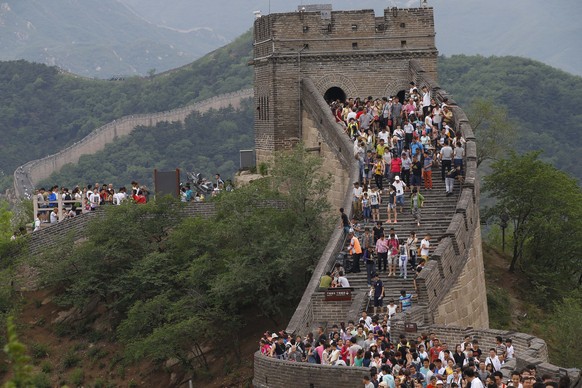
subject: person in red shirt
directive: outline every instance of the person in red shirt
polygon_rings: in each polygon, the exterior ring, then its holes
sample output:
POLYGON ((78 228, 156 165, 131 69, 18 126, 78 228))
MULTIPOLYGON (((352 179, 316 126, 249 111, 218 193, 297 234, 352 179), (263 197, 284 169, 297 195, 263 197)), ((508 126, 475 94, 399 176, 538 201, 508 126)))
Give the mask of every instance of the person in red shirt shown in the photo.
POLYGON ((345 365, 349 365, 349 348, 348 341, 345 343, 340 339, 337 344, 338 349, 340 349, 340 358, 347 364, 345 365))
POLYGON ((438 358, 441 351, 442 350, 440 342, 436 337, 434 340, 433 338, 433 347, 430 348, 429 353, 430 362, 432 363, 438 358))
POLYGON ((397 153, 392 159, 390 165, 390 182, 394 181, 395 176, 399 175, 401 173, 402 165, 402 161, 399 155, 397 153))

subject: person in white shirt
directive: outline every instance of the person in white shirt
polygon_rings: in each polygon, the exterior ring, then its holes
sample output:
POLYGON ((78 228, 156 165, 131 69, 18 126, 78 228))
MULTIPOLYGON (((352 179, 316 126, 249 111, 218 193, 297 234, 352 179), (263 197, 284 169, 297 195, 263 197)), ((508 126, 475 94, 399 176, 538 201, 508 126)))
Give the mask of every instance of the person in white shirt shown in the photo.
POLYGON ((495 348, 491 348, 488 356, 485 361, 485 365, 487 365, 492 364, 494 372, 495 371, 499 371, 501 368, 501 362, 498 357, 496 353, 496 349, 495 348))
POLYGON ((350 287, 350 285, 348 281, 343 272, 340 272, 339 276, 337 280, 337 285, 336 287, 346 288, 350 287))
POLYGON ((506 339, 506 360, 510 360, 514 358, 514 352, 515 352, 514 348, 512 344, 512 340, 510 339, 506 339))
POLYGON ((52 224, 56 224, 58 221, 58 210, 57 208, 53 208, 53 210, 50 214, 50 223, 52 224))
POLYGON ((484 388, 483 383, 476 375, 474 370, 469 368, 465 370, 464 374, 469 384, 467 384, 466 388, 484 388))
POLYGON ((431 236, 428 233, 423 240, 421 242, 421 247, 420 245, 421 250, 420 252, 421 258, 427 260, 429 259, 430 239, 431 236))
POLYGON ((90 206, 92 211, 96 210, 100 203, 100 196, 98 192, 96 191, 91 193, 89 197, 90 206))
POLYGON ((406 184, 402 181, 398 175, 396 175, 392 184, 392 186, 394 186, 396 193, 396 206, 400 206, 400 210, 401 214, 403 212, 404 200, 404 191, 406 187, 406 184))
MULTIPOLYGON (((472 336, 468 335, 464 337, 464 340, 462 344, 461 342, 461 350, 466 353, 468 349, 473 349, 471 341, 471 337, 472 336)), ((464 354, 468 357, 467 353, 464 354)))
POLYGON ((118 192, 113 195, 113 204, 116 205, 121 205, 122 202, 127 198, 126 189, 125 187, 121 187, 118 192))
POLYGON ((403 128, 405 135, 405 144, 408 149, 412 141, 415 128, 414 127, 410 121, 406 120, 403 128))
POLYGON ((385 127, 378 133, 378 141, 380 140, 384 140, 385 144, 388 144, 389 142, 390 133, 387 131, 385 127))
POLYGON ((365 325, 369 328, 373 327, 372 326, 372 318, 369 316, 368 316, 366 311, 362 311, 361 315, 361 319, 363 319, 365 323, 365 325))
POLYGON ((425 117, 429 115, 430 111, 431 103, 431 99, 430 92, 427 87, 426 85, 422 87, 422 104, 423 114, 425 117))
POLYGON ((387 307, 388 311, 388 319, 391 319, 393 315, 394 315, 397 313, 398 307, 399 306, 394 303, 394 299, 393 301, 392 299, 387 307))
POLYGON ((361 202, 363 195, 363 189, 364 188, 360 187, 359 182, 354 182, 354 186, 352 191, 353 197, 353 206, 354 216, 357 217, 361 217, 362 213, 362 202, 361 202))
POLYGON ((331 344, 331 348, 330 357, 329 359, 330 365, 336 365, 338 361, 340 358, 341 352, 337 347, 337 343, 332 341, 331 344))

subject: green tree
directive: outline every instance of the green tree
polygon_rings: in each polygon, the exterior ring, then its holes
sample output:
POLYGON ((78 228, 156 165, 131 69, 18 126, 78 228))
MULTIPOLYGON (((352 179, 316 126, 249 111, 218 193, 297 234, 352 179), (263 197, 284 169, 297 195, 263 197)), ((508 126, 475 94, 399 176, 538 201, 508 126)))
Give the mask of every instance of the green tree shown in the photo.
POLYGON ((551 320, 549 327, 550 337, 552 340, 551 357, 553 363, 566 367, 582 368, 582 363, 579 356, 582 351, 582 344, 579 340, 582 336, 582 294, 578 293, 566 298, 556 305, 552 316, 556 318, 551 320))
POLYGON ((34 265, 40 269, 43 281, 49 285, 62 285, 65 291, 59 295, 58 301, 64 305, 72 305, 82 308, 96 300, 106 303, 111 310, 124 315, 128 308, 138 300, 148 298, 158 292, 156 278, 162 262, 151 259, 151 255, 163 253, 165 240, 170 232, 170 228, 180 222, 179 205, 172 200, 166 198, 138 206, 129 202, 121 206, 107 207, 103 219, 97 218, 90 223, 85 233, 87 240, 83 243, 73 246, 71 236, 62 236, 63 241, 55 250, 34 260, 34 265), (151 277, 143 277, 144 273, 151 277))
POLYGON ((143 206, 131 204, 108 208, 104 217, 95 219, 85 233, 86 241, 75 244, 59 244, 59 248, 51 254, 39 258, 37 263, 46 282, 58 286, 60 294, 57 299, 62 304, 83 307, 92 302, 107 306, 112 325, 120 341, 126 345, 127 357, 132 360, 147 358, 158 361, 173 358, 179 359, 184 368, 193 370, 191 350, 194 343, 213 345, 225 352, 223 340, 228 338, 230 352, 238 353, 238 334, 248 316, 266 316, 278 325, 286 310, 295 306, 329 237, 330 224, 325 214, 329 207, 325 199, 330 177, 320 173, 322 160, 299 146, 293 151, 277 156, 273 168, 274 175, 212 199, 217 209, 216 215, 209 218, 188 218, 181 220, 174 214, 177 204, 173 202, 156 201, 143 206))
POLYGON ((467 111, 467 116, 475 135, 478 146, 477 149, 477 167, 487 160, 496 160, 511 150, 514 142, 517 137, 517 129, 515 123, 512 123, 508 117, 507 109, 494 103, 493 99, 477 98, 471 104, 467 111))
POLYGON ((529 256, 528 265, 551 260, 545 263, 546 273, 557 269, 569 279, 579 281, 571 284, 581 284, 575 274, 580 275, 580 266, 575 264, 582 254, 580 238, 582 213, 582 192, 575 179, 549 164, 538 159, 539 153, 532 152, 521 155, 512 153, 508 158, 492 163, 493 172, 485 178, 484 189, 497 199, 497 203, 485 213, 491 216, 507 215, 511 223, 513 235, 512 243, 513 251, 509 270, 514 271, 526 254, 529 256))
MULTIPOLYGON (((291 152, 278 155, 274 163, 272 177, 258 180, 229 194, 224 194, 216 198, 217 215, 211 219, 189 218, 174 229, 168 241, 168 260, 182 265, 174 277, 175 286, 157 296, 134 305, 118 329, 119 338, 126 344, 130 358, 152 357, 156 359, 175 357, 191 368, 189 356, 192 342, 207 342, 210 337, 216 346, 224 338, 229 338, 229 343, 237 344, 239 332, 249 312, 270 318, 275 324, 279 324, 282 312, 297 303, 329 235, 330 225, 324 211, 328 208, 325 198, 328 176, 319 173, 322 159, 309 154, 300 146, 291 152), (277 207, 265 206, 265 201, 276 201, 277 207)), ((236 344, 232 349, 235 353, 239 351, 236 344)))
POLYGON ((12 235, 14 231, 14 227, 12 225, 12 218, 13 214, 10 210, 8 202, 5 200, 0 200, 0 241, 5 241, 9 239, 12 235))
POLYGON ((26 346, 19 341, 14 322, 12 317, 8 317, 7 330, 8 342, 4 347, 4 351, 7 355, 12 367, 13 374, 11 379, 4 384, 4 388, 27 388, 32 386, 32 366, 30 363, 30 357, 26 355, 26 346))

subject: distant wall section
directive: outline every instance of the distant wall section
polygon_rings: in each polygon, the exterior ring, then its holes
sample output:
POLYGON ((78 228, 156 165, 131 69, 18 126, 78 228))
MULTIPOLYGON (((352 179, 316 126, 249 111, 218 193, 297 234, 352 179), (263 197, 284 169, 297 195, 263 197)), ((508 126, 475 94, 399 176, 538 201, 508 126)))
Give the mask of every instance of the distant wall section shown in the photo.
POLYGON ((14 174, 14 188, 17 199, 23 197, 27 194, 32 195, 37 182, 47 179, 52 174, 60 170, 65 164, 77 163, 81 155, 92 154, 104 149, 106 144, 113 142, 118 138, 130 134, 137 126, 154 126, 161 122, 184 121, 186 117, 194 111, 205 112, 211 109, 219 109, 231 106, 239 108, 242 100, 253 96, 253 89, 247 89, 222 95, 180 108, 159 113, 125 116, 109 123, 93 131, 83 139, 57 153, 38 160, 31 161, 17 168, 14 174))

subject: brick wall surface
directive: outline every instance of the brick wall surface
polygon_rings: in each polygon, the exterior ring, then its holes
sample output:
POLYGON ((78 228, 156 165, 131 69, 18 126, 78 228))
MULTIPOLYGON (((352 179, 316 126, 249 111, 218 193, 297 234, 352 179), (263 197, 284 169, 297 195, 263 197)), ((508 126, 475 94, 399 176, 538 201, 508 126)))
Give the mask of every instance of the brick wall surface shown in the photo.
MULTIPOLYGON (((64 220, 56 224, 44 226, 41 230, 31 233, 28 238, 28 251, 30 255, 36 255, 41 253, 56 246, 62 242, 68 240, 76 241, 86 236, 85 232, 89 223, 97 217, 101 217, 105 214, 106 208, 101 206, 97 211, 85 213, 73 218, 64 220)), ((187 217, 199 217, 208 218, 216 215, 217 211, 215 204, 212 202, 190 202, 181 209, 182 214, 187 217)), ((285 207, 285 201, 271 200, 254 205, 260 207, 266 207, 281 208, 285 207)))
POLYGON ((329 387, 340 388, 352 388, 361 386, 362 377, 369 374, 368 368, 352 367, 343 367, 329 366, 305 363, 300 363, 284 361, 264 356, 258 352, 254 355, 254 371, 253 386, 257 388, 325 388, 329 387))

